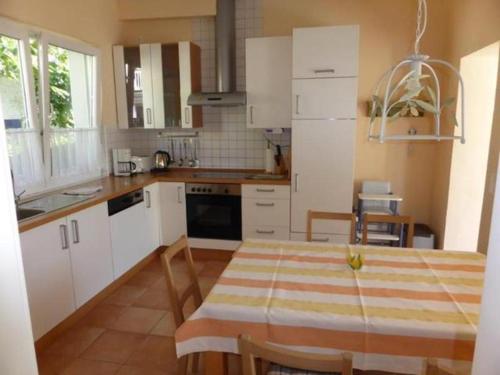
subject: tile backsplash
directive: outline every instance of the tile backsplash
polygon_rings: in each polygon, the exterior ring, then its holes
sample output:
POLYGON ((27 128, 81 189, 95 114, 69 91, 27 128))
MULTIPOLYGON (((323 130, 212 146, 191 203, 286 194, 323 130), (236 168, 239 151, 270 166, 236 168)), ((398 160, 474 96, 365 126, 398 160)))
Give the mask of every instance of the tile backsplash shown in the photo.
MULTIPOLYGON (((203 128, 197 129, 199 133, 199 144, 198 155, 201 167, 214 168, 247 168, 264 169, 264 153, 267 146, 266 138, 285 147, 290 144, 291 134, 289 130, 285 130, 282 134, 266 134, 264 130, 246 128, 246 106, 237 107, 203 107, 203 128)), ((260 36, 262 20, 261 15, 261 0, 236 0, 235 20, 236 32, 236 65, 237 87, 238 91, 245 91, 245 38, 260 36)), ((170 139, 164 136, 171 130, 164 130, 161 136, 158 129, 125 129, 107 128, 106 134, 108 150, 115 148, 131 148, 134 155, 151 155, 156 151, 161 149, 170 151, 170 139)), ((206 92, 215 91, 216 82, 215 69, 215 21, 213 17, 202 17, 192 19, 192 42, 200 46, 201 50, 202 82, 202 90, 206 92)), ((175 130, 176 135, 183 132, 191 133, 194 131, 175 130)))

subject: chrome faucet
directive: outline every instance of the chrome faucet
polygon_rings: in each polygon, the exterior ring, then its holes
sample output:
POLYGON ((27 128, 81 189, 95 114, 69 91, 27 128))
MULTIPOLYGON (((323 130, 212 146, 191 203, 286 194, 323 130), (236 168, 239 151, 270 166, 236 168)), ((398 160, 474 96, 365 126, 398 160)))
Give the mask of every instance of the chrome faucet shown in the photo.
POLYGON ((22 196, 26 191, 27 190, 23 190, 19 193, 16 193, 15 188, 15 180, 14 175, 12 169, 11 171, 12 184, 14 199, 15 205, 17 210, 18 207, 22 196))

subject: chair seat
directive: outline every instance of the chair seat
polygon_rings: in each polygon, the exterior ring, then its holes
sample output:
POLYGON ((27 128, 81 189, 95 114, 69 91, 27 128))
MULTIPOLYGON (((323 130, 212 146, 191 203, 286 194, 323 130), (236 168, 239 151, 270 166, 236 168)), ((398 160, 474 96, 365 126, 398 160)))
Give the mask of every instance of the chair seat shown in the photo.
POLYGON ((305 370, 291 368, 275 364, 271 364, 268 370, 267 375, 337 375, 337 373, 331 373, 317 372, 305 370))

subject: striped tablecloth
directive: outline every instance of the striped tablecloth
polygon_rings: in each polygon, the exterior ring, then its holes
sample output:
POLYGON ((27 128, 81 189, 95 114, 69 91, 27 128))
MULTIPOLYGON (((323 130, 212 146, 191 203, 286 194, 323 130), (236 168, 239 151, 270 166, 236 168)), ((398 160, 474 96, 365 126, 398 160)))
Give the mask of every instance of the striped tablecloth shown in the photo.
POLYGON ((416 374, 421 371, 422 359, 430 357, 439 358, 455 366, 470 366, 473 355, 483 281, 485 257, 477 253, 405 249, 261 240, 247 240, 240 248, 202 305, 177 331, 175 336, 178 356, 205 351, 238 352, 236 338, 241 334, 246 333, 257 339, 305 352, 324 353, 352 352, 354 356, 354 367, 364 370, 377 370, 416 374), (361 271, 352 271, 346 263, 346 256, 349 252, 365 254, 365 264, 361 271))

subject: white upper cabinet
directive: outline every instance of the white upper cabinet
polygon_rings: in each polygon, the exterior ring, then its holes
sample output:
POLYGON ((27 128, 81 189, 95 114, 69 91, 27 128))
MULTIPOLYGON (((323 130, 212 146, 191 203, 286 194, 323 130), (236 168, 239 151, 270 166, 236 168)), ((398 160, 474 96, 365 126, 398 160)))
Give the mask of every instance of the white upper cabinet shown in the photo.
POLYGON ((111 247, 110 229, 108 215, 107 204, 103 203, 68 216, 67 220, 69 235, 73 281, 77 308, 81 306, 98 293, 113 281, 113 265, 111 247))
MULTIPOLYGON (((292 183, 291 206, 291 232, 306 232, 306 219, 308 210, 348 213, 352 213, 354 165, 355 120, 341 120, 337 121, 319 120, 294 120, 292 124, 292 183)), ((315 232, 331 234, 348 234, 349 226, 338 222, 325 222, 315 224, 315 232)))
POLYGON ((247 128, 291 128, 291 102, 290 98, 292 73, 292 37, 267 37, 265 38, 254 38, 246 39, 246 80, 247 102, 247 128))
POLYGON ((316 120, 333 119, 352 119, 357 117, 357 90, 358 78, 330 78, 328 79, 293 79, 293 86, 292 94, 293 104, 293 111, 292 115, 293 119, 312 119, 316 120))
POLYGON ((34 339, 37 340, 73 312, 75 308, 74 292, 69 245, 70 247, 70 242, 66 217, 20 234, 23 261, 34 339))
POLYGON ((359 26, 354 25, 348 26, 339 26, 325 27, 303 28, 294 29, 293 34, 293 78, 318 78, 341 77, 353 77, 358 75, 358 54, 359 26))
POLYGON ((189 96, 194 92, 201 92, 201 52, 200 47, 190 42, 184 41, 178 43, 179 57, 180 94, 181 126, 183 128, 196 128, 202 126, 202 107, 200 106, 193 107, 187 104, 189 96))
POLYGON ((187 234, 187 222, 185 194, 185 183, 163 182, 160 185, 161 213, 162 230, 161 228, 162 241, 162 245, 170 245, 179 239, 180 235, 187 234))
POLYGON ((201 71, 200 48, 189 42, 181 42, 177 44, 144 44, 128 47, 114 46, 113 51, 117 113, 120 128, 189 128, 202 126, 202 116, 201 107, 192 107, 187 105, 187 100, 192 91, 201 91, 201 71))

